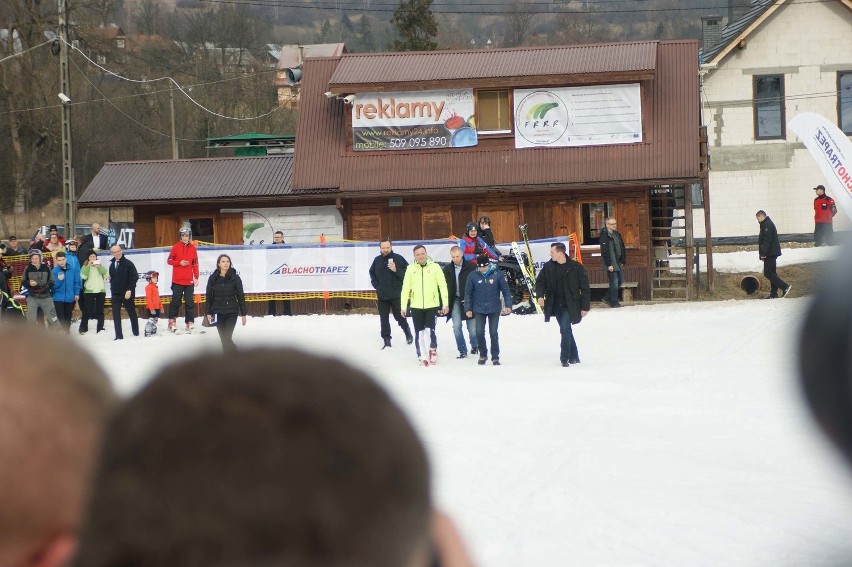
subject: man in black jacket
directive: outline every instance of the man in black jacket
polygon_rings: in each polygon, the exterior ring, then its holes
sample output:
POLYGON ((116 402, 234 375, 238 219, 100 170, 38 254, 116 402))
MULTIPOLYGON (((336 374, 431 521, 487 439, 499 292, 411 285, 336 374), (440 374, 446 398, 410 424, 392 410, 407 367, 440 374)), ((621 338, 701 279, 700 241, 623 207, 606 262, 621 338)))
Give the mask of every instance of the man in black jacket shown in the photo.
POLYGON ((553 315, 559 324, 561 337, 560 348, 560 361, 563 367, 580 362, 578 351, 571 325, 579 323, 590 311, 590 288, 588 278, 584 267, 567 256, 565 244, 558 242, 551 245, 550 254, 552 259, 544 265, 536 280, 536 293, 547 323, 553 315))
POLYGON ((130 320, 133 335, 138 337, 139 333, 138 317, 135 306, 135 291, 139 278, 137 269, 130 259, 123 256, 123 252, 120 246, 115 245, 110 248, 113 258, 110 264, 109 271, 112 308, 115 333, 115 340, 123 340, 121 317, 121 307, 123 306, 130 320))
POLYGON ((609 283, 609 290, 602 300, 606 304, 614 308, 622 307, 619 301, 619 290, 624 281, 622 267, 626 262, 626 250, 622 236, 616 229, 618 223, 614 217, 608 217, 605 222, 606 226, 601 232, 599 238, 603 268, 607 271, 609 283))
POLYGON ((783 292, 783 297, 787 297, 792 287, 778 277, 776 271, 777 259, 781 254, 781 249, 776 227, 773 222, 762 209, 756 213, 756 218, 760 225, 760 230, 758 242, 760 260, 764 262, 764 276, 770 281, 771 289, 767 299, 771 299, 778 298, 778 294, 779 290, 783 292))
POLYGON ((101 233, 101 226, 97 223, 93 223, 91 227, 91 232, 84 237, 77 253, 81 266, 84 264, 89 254, 92 250, 96 251, 105 250, 108 245, 108 236, 101 233))
POLYGON ((464 302, 465 288, 468 276, 476 270, 472 263, 464 261, 462 250, 459 246, 453 246, 450 252, 452 262, 443 268, 448 290, 449 302, 449 310, 447 316, 453 323, 453 330, 459 352, 458 359, 466 358, 468 351, 462 328, 462 321, 466 321, 467 330, 471 346, 470 354, 478 354, 478 346, 474 318, 467 318, 464 302))
POLYGON ((407 343, 411 345, 413 338, 407 319, 400 314, 400 299, 403 280, 408 264, 402 256, 393 252, 391 240, 382 240, 380 244, 380 254, 374 260, 369 271, 371 283, 377 293, 377 302, 380 318, 380 331, 384 344, 382 349, 391 347, 391 331, 388 314, 392 313, 394 318, 405 334, 407 343))

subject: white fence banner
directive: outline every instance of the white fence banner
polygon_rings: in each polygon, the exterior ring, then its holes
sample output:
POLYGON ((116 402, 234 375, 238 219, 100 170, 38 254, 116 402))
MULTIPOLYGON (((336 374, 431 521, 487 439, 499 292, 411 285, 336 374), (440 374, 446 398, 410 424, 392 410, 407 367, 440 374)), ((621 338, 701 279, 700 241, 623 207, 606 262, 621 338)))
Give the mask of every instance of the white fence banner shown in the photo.
MULTIPOLYGON (((379 242, 359 242, 271 246, 198 246, 201 277, 197 292, 203 294, 209 277, 215 270, 219 254, 227 254, 241 277, 246 293, 274 293, 368 291, 373 289, 370 281, 369 270, 375 257, 379 254, 379 242)), ((136 291, 136 297, 144 296, 145 273, 152 270, 159 273, 158 287, 161 295, 171 295, 171 283, 172 267, 166 263, 170 248, 126 250, 124 255, 135 264, 140 276, 136 291)), ((400 241, 394 243, 394 251, 413 263, 413 246, 423 243, 434 262, 450 262, 450 248, 458 243, 453 240, 434 240, 430 241, 400 241)), ((564 237, 531 241, 530 247, 538 270, 549 258, 550 243, 558 241, 568 242, 564 237)), ((108 253, 98 255, 103 265, 108 266, 111 258, 108 253)), ((506 255, 511 248, 509 244, 501 244, 497 247, 506 255)))
POLYGON ((641 98, 639 84, 623 84, 541 89, 514 89, 515 148, 582 146, 637 143, 642 142, 641 98))
POLYGON ((803 142, 811 155, 817 162, 829 185, 833 190, 835 202, 848 217, 852 220, 852 143, 847 136, 834 124, 821 115, 814 113, 801 113, 792 119, 788 124, 803 142))

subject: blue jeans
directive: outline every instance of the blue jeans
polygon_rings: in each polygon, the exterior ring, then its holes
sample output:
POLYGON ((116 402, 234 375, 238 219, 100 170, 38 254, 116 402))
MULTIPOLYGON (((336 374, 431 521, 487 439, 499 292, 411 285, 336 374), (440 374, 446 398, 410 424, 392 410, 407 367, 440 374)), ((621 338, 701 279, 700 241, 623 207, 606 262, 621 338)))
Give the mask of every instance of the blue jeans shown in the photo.
POLYGON ((498 328, 500 316, 500 312, 487 314, 475 313, 477 343, 479 346, 479 354, 480 358, 487 358, 488 351, 487 344, 485 340, 485 323, 487 318, 491 345, 491 360, 498 360, 500 352, 498 334, 498 328))
MULTIPOLYGON (((453 330, 459 353, 467 353, 468 351, 465 340, 462 327, 462 309, 461 302, 457 299, 454 303, 451 311, 451 315, 453 326, 453 330)), ((477 348, 476 324, 474 319, 469 319, 465 321, 470 341, 471 349, 477 348)))
POLYGON ((560 361, 574 361, 579 360, 578 349, 573 335, 570 312, 567 308, 557 305, 554 308, 553 315, 556 319, 559 325, 561 338, 560 345, 560 361))
POLYGON ((609 288, 607 298, 611 304, 619 303, 619 290, 624 280, 622 270, 614 270, 611 272, 607 271, 607 274, 609 282, 609 288))

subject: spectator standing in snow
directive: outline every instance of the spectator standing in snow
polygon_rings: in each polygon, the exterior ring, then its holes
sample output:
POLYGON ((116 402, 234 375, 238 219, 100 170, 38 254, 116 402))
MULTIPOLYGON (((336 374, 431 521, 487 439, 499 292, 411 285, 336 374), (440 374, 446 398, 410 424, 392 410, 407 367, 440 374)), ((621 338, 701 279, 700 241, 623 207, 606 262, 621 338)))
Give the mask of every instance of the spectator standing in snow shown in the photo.
POLYGON ((200 275, 197 250, 192 241, 192 233, 189 227, 182 227, 179 231, 179 241, 172 248, 168 256, 167 263, 173 267, 172 282, 172 298, 169 307, 169 316, 168 331, 176 332, 176 320, 182 300, 185 304, 184 309, 186 331, 191 332, 194 326, 194 321, 196 313, 196 308, 194 298, 195 289, 200 275))
POLYGON ((569 257, 564 243, 558 242, 551 245, 550 252, 551 260, 545 263, 536 280, 536 295, 547 323, 553 316, 559 325, 560 333, 560 362, 564 368, 580 362, 577 346, 573 335, 572 324, 577 324, 590 312, 590 287, 587 275, 583 266, 569 257))
POLYGON ((42 253, 38 250, 30 250, 30 262, 25 269, 22 278, 22 290, 26 289, 27 303, 27 320, 32 323, 36 323, 38 310, 41 309, 49 326, 54 327, 59 325, 52 297, 54 282, 50 268, 42 260, 42 253))
POLYGON ((112 310, 115 333, 115 340, 123 340, 123 335, 121 317, 121 307, 123 306, 128 315, 133 335, 138 337, 139 331, 138 317, 135 306, 135 291, 139 278, 137 269, 130 259, 123 256, 123 252, 120 246, 114 245, 110 250, 113 257, 109 269, 112 310))
POLYGON ((75 550, 81 520, 90 485, 89 481, 105 422, 119 401, 105 373, 86 351, 70 341, 56 340, 55 336, 34 327, 15 327, 5 324, 0 330, 0 344, 13 345, 14 356, 5 357, 0 378, 0 521, 0 565, 7 567, 61 567, 68 564, 75 550))
POLYGON ((430 471, 425 448, 411 424, 392 398, 372 378, 341 362, 287 349, 257 349, 242 352, 202 356, 170 365, 120 408, 107 430, 77 557, 71 567, 113 567, 131 561, 134 567, 237 565, 326 566, 467 567, 471 564, 457 531, 447 519, 432 508, 430 471))
POLYGON ((85 263, 81 269, 81 277, 83 285, 80 303, 82 314, 79 329, 81 335, 87 333, 89 319, 95 318, 97 322, 96 332, 104 331, 104 308, 106 292, 106 280, 108 276, 107 269, 102 265, 95 251, 91 250, 85 263))
POLYGON ((475 317, 477 342, 479 349, 478 365, 485 365, 488 355, 488 347, 485 337, 485 323, 488 322, 489 333, 491 346, 491 359, 493 365, 499 366, 500 349, 499 345, 498 328, 501 311, 505 316, 511 312, 511 295, 503 272, 495 265, 490 262, 488 256, 483 254, 477 257, 477 271, 468 277, 465 289, 465 303, 467 317, 475 317), (501 293, 504 307, 501 308, 501 293))
POLYGON ((607 272, 609 283, 609 289, 602 299, 603 303, 613 308, 623 307, 619 301, 619 290, 624 280, 622 267, 626 264, 626 249, 622 236, 617 229, 617 222, 614 217, 610 217, 605 220, 605 228, 601 231, 599 240, 603 267, 607 272))
POLYGON ((458 359, 467 358, 468 351, 462 327, 463 321, 466 325, 471 348, 469 353, 478 354, 478 346, 475 319, 467 316, 465 305, 465 289, 469 276, 476 270, 469 262, 465 262, 461 250, 458 246, 453 246, 450 251, 451 261, 444 269, 444 274, 447 285, 450 311, 446 316, 452 320, 453 330, 459 352, 458 359))
POLYGON ((814 202, 814 213, 815 221, 814 240, 815 246, 829 245, 833 244, 833 218, 837 212, 835 201, 826 195, 824 186, 820 184, 815 187, 816 195, 814 202))
POLYGON ((391 240, 382 240, 380 244, 380 254, 376 256, 369 270, 371 284, 377 292, 377 304, 380 320, 380 335, 383 340, 383 349, 391 346, 391 328, 389 320, 391 314, 404 333, 408 344, 413 343, 413 337, 407 320, 400 312, 401 307, 400 300, 404 278, 408 267, 408 262, 400 255, 393 252, 391 240))
POLYGON ((148 283, 145 288, 146 308, 148 311, 148 321, 145 326, 145 337, 156 335, 158 320, 162 315, 162 304, 159 291, 158 284, 159 273, 153 270, 145 273, 145 278, 148 283))
POLYGON ((79 268, 75 265, 69 265, 67 253, 63 251, 55 252, 55 265, 52 271, 54 284, 52 295, 54 306, 60 325, 66 332, 70 332, 71 320, 74 307, 80 296, 82 279, 79 268))
POLYGON ((762 209, 755 214, 761 228, 760 229, 758 241, 759 257, 764 264, 763 274, 770 281, 771 289, 767 299, 772 299, 777 298, 780 290, 785 298, 789 293, 792 288, 777 275, 777 259, 781 254, 781 249, 779 240, 777 230, 773 222, 762 209))
MULTIPOLYGON (((272 246, 282 246, 286 244, 283 232, 279 230, 274 232, 272 246)), ((267 314, 271 316, 277 316, 277 305, 278 301, 273 299, 268 301, 268 309, 267 314)), ((283 300, 282 315, 287 316, 292 316, 291 308, 291 304, 290 300, 283 300)))
POLYGON ((221 253, 217 260, 217 268, 209 277, 206 288, 206 309, 208 322, 216 325, 223 348, 225 352, 236 352, 236 346, 233 341, 233 333, 239 315, 243 327, 247 322, 247 313, 243 286, 243 282, 232 264, 230 256, 221 253))
POLYGON ((400 313, 404 318, 410 310, 414 326, 416 351, 419 361, 425 366, 437 363, 437 338, 435 332, 436 314, 444 315, 448 312, 449 296, 442 268, 427 255, 426 247, 417 244, 414 248, 415 263, 408 267, 405 274, 401 294, 401 308, 400 313), (428 352, 426 348, 425 328, 430 330, 430 338, 428 352))

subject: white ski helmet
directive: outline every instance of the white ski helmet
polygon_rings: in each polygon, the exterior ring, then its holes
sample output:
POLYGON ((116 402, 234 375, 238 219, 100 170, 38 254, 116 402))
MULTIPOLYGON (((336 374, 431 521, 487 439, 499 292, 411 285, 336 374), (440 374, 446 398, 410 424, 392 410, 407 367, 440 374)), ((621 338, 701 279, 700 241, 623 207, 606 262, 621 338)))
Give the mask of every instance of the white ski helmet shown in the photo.
POLYGON ((188 226, 184 226, 179 229, 179 236, 183 236, 185 234, 191 237, 192 236, 192 232, 190 227, 188 226))

